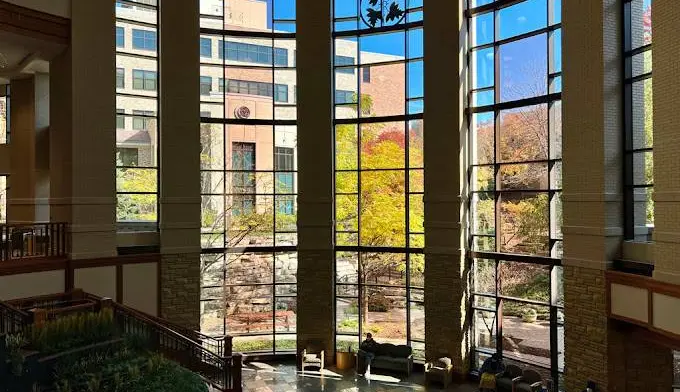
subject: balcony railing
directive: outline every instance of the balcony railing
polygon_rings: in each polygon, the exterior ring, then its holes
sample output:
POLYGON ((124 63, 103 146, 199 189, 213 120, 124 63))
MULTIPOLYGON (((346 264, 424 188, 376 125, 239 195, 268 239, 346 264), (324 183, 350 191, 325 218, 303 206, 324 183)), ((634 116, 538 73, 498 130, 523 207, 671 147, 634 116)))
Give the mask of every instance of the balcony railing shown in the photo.
POLYGON ((67 252, 67 242, 66 223, 56 222, 50 223, 12 224, 0 225, 0 238, 2 241, 2 246, 0 250, 0 261, 5 261, 30 258, 66 256, 67 252))

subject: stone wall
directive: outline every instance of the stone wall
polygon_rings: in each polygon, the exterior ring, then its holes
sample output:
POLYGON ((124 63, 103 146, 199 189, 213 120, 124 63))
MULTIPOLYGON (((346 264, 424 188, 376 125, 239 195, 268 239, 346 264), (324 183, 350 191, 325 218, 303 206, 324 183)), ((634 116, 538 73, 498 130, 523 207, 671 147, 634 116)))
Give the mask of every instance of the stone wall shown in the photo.
POLYGON ((608 324, 606 300, 606 292, 605 271, 600 269, 594 269, 565 265, 564 270, 565 322, 565 340, 566 358, 565 381, 566 391, 581 391, 585 386, 585 381, 590 380, 595 381, 602 390, 607 390, 608 358, 608 345, 607 338, 608 324))
POLYGON ((161 302, 160 313, 161 317, 184 327, 198 330, 200 326, 200 253, 195 253, 187 254, 163 255, 161 262, 161 302))

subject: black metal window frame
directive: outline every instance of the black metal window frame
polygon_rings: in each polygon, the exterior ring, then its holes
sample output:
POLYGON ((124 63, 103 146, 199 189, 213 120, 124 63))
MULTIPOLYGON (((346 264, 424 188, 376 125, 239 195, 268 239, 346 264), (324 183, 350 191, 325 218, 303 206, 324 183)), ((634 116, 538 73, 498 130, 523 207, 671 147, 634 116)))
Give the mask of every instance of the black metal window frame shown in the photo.
MULTIPOLYGON (((274 83, 277 71, 288 70, 295 70, 294 66, 290 68, 288 57, 290 50, 273 46, 277 40, 295 41, 296 33, 269 31, 247 31, 235 29, 217 29, 200 27, 201 38, 217 39, 218 47, 218 62, 201 62, 201 67, 219 67, 223 71, 218 81, 218 89, 223 98, 220 102, 201 101, 201 106, 220 105, 223 112, 215 118, 210 112, 201 112, 201 123, 207 125, 219 125, 222 129, 222 135, 226 148, 228 125, 234 125, 271 127, 273 140, 276 140, 277 126, 297 126, 297 119, 276 119, 276 107, 295 107, 295 104, 278 102, 277 92, 283 87, 288 85, 274 83), (226 111, 234 108, 227 108, 227 95, 241 93, 229 91, 230 82, 247 83, 249 88, 256 83, 258 95, 272 97, 272 119, 236 118, 226 111), (272 83, 266 83, 232 79, 227 78, 228 69, 243 69, 266 70, 270 72, 272 83), (234 43, 241 49, 253 49, 262 50, 263 58, 244 60, 230 58, 227 46, 234 43), (229 38, 257 38, 271 40, 271 46, 265 46, 229 41, 229 38), (244 64, 233 64, 232 61, 248 61, 244 64), (261 84, 270 86, 263 90, 261 84)), ((225 220, 224 226, 220 232, 202 232, 202 235, 222 235, 223 239, 221 246, 202 247, 202 255, 208 257, 221 256, 224 264, 222 281, 227 282, 227 259, 236 255, 255 254, 272 257, 272 278, 266 283, 250 283, 219 286, 202 286, 202 290, 216 288, 272 286, 272 330, 263 332, 234 333, 229 331, 227 325, 227 317, 222 317, 222 331, 236 338, 243 337, 272 336, 272 349, 263 352, 276 354, 292 352, 287 348, 277 348, 277 336, 289 336, 297 334, 297 331, 277 331, 277 320, 276 316, 278 300, 297 298, 297 293, 280 293, 279 287, 295 286, 296 282, 277 282, 277 259, 281 254, 297 253, 297 245, 279 245, 276 238, 278 234, 292 234, 298 231, 277 229, 276 213, 273 213, 273 229, 274 241, 273 245, 261 245, 229 246, 228 233, 225 220)), ((228 198, 239 196, 253 201, 253 208, 257 207, 255 200, 260 196, 272 197, 276 212, 277 201, 282 198, 294 200, 297 196, 295 188, 290 192, 279 192, 279 187, 273 186, 272 193, 260 194, 256 185, 254 193, 237 195, 234 191, 227 189, 227 181, 222 181, 223 185, 221 191, 201 194, 203 196, 222 197, 224 205, 228 205, 228 198)), ((225 178, 230 175, 239 174, 256 177, 261 174, 271 174, 275 179, 278 174, 286 173, 295 176, 298 170, 280 170, 274 166, 271 170, 249 170, 225 169, 230 166, 226 161, 229 157, 225 154, 222 169, 201 169, 201 173, 223 173, 225 178)), ((270 11, 272 26, 282 23, 295 23, 295 20, 273 18, 275 4, 270 11)), ((222 16, 200 14, 201 18, 222 21, 226 21, 223 8, 222 16)), ((206 298, 202 296, 201 302, 215 301, 220 298, 206 298)), ((272 160, 276 163, 276 148, 272 148, 272 160)))
POLYGON ((562 190, 551 186, 554 165, 561 163, 561 157, 555 158, 550 154, 551 121, 551 110, 557 102, 561 102, 561 85, 558 92, 554 87, 561 76, 561 70, 554 72, 552 34, 561 29, 561 22, 555 22, 552 17, 556 0, 546 0, 546 27, 501 39, 499 37, 499 10, 522 3, 528 0, 498 0, 474 8, 470 7, 472 0, 468 0, 468 8, 465 12, 470 30, 468 36, 468 79, 469 91, 466 111, 468 115, 470 150, 474 150, 473 142, 473 116, 478 113, 489 113, 493 114, 494 134, 494 155, 492 163, 475 164, 470 154, 468 165, 468 185, 473 189, 473 172, 476 167, 493 167, 494 190, 472 190, 467 203, 469 212, 467 258, 471 270, 475 271, 477 259, 494 262, 495 289, 493 293, 475 292, 474 271, 470 280, 471 293, 472 341, 471 369, 475 369, 478 355, 503 354, 502 308, 505 301, 549 308, 550 330, 550 366, 509 356, 508 360, 543 369, 550 372, 555 392, 564 370, 558 367, 559 346, 558 339, 559 329, 565 326, 558 316, 564 311, 558 297, 560 281, 558 273, 561 266, 561 254, 557 250, 561 239, 555 238, 555 228, 553 223, 552 200, 562 190), (549 256, 502 253, 500 246, 500 201, 504 192, 548 194, 549 256), (508 101, 501 101, 500 64, 499 50, 503 45, 546 34, 546 91, 544 95, 508 101), (500 116, 502 111, 521 108, 539 104, 546 105, 548 144, 547 159, 538 161, 505 162, 498 159, 500 134, 500 116), (549 302, 542 302, 501 295, 500 267, 505 261, 545 266, 549 274, 549 302), (516 190, 501 190, 500 165, 514 164, 543 163, 548 165, 548 189, 516 190), (494 251, 476 250, 475 237, 489 237, 474 233, 472 221, 474 212, 473 199, 474 194, 493 194, 495 223, 494 228, 494 251), (491 87, 473 88, 473 75, 477 70, 472 68, 472 52, 484 49, 493 49, 494 81, 491 87), (495 325, 495 351, 475 346, 476 311, 493 312, 495 325), (475 46, 473 42, 472 18, 487 13, 493 13, 493 37, 490 42, 475 46), (475 94, 493 91, 493 105, 475 106, 475 94), (486 299, 495 303, 493 308, 476 305, 476 299, 486 299))
MULTIPOLYGON (((622 43, 624 78, 624 93, 623 97, 624 111, 624 168, 623 172, 624 178, 624 238, 631 240, 636 238, 635 229, 637 225, 635 221, 635 210, 636 196, 641 189, 647 192, 653 190, 654 182, 640 184, 635 182, 635 155, 644 155, 648 153, 653 154, 653 146, 636 147, 634 141, 635 134, 633 113, 634 109, 633 91, 636 84, 652 80, 652 70, 637 72, 634 65, 634 59, 638 56, 643 56, 643 63, 645 54, 652 52, 652 42, 634 47, 633 40, 633 26, 632 3, 637 0, 623 0, 622 6, 623 24, 623 38, 622 43)), ((651 235, 647 234, 647 240, 651 242, 651 235)))
MULTIPOLYGON (((159 102, 160 94, 160 71, 158 53, 157 49, 161 39, 160 34, 160 0, 146 0, 145 2, 134 0, 116 0, 114 8, 116 25, 123 23, 133 26, 137 26, 154 29, 156 34, 156 48, 151 55, 134 53, 129 51, 124 47, 116 47, 116 62, 118 57, 135 58, 155 61, 155 71, 137 69, 146 75, 146 72, 153 72, 155 80, 155 89, 142 91, 149 91, 153 95, 123 92, 116 92, 117 97, 135 98, 145 100, 155 100, 155 116, 152 118, 156 120, 156 139, 160 141, 160 132, 161 128, 158 122, 160 115, 160 106, 159 102), (155 21, 150 23, 139 20, 125 18, 118 16, 116 9, 120 7, 126 9, 141 9, 148 10, 155 13, 155 21)), ((117 190, 117 196, 124 195, 156 195, 156 221, 139 228, 145 231, 149 230, 152 224, 155 231, 159 231, 160 211, 160 161, 157 160, 154 166, 117 166, 117 169, 152 169, 156 171, 156 190, 153 192, 129 192, 117 190)), ((117 110, 117 115, 125 118, 130 117, 134 118, 132 114, 126 114, 125 109, 117 110)), ((156 143, 155 153, 156 157, 160 156, 160 143, 156 143)), ((117 219, 117 223, 125 225, 128 221, 121 221, 117 219)), ((134 79, 132 89, 134 90, 134 79)), ((136 69, 132 69, 133 74, 136 69)))
MULTIPOLYGON (((335 347, 338 348, 340 337, 355 338, 359 344, 364 333, 362 322, 363 306, 361 302, 363 290, 374 288, 403 288, 405 293, 406 313, 406 343, 410 346, 420 345, 424 353, 425 340, 412 337, 411 309, 413 305, 424 308, 424 286, 411 285, 411 258, 424 256, 424 248, 411 247, 411 235, 425 235, 410 231, 409 197, 415 195, 424 196, 424 192, 412 192, 409 188, 409 174, 413 169, 409 164, 409 136, 410 122, 424 120, 422 110, 411 110, 410 104, 415 101, 423 102, 424 97, 409 97, 408 85, 408 65, 413 62, 424 61, 423 57, 409 57, 408 42, 408 31, 423 29, 422 5, 404 9, 406 17, 396 25, 372 28, 358 28, 361 16, 343 17, 332 17, 333 25, 332 37, 334 49, 338 39, 348 38, 357 44, 357 58, 339 55, 333 50, 333 118, 333 144, 336 145, 335 136, 338 125, 356 125, 358 140, 357 155, 358 163, 357 169, 346 170, 337 168, 337 152, 333 148, 334 170, 334 178, 338 173, 351 172, 358 174, 356 195, 361 195, 361 173, 384 170, 405 171, 405 247, 383 246, 361 246, 361 201, 359 196, 357 203, 357 232, 338 231, 337 225, 334 229, 335 242, 339 234, 357 234, 357 246, 350 246, 334 244, 335 254, 334 303, 337 304, 338 299, 355 299, 357 303, 358 333, 338 332, 337 315, 334 324, 335 347), (365 81, 364 77, 358 74, 357 70, 400 63, 404 65, 404 114, 385 116, 363 116, 360 108, 361 86, 365 81), (361 169, 361 127, 366 124, 385 123, 403 122, 405 131, 405 162, 403 168, 381 169, 361 169), (405 262, 405 286, 399 286, 362 282, 361 258, 374 253, 403 255, 405 262), (360 37, 400 31, 404 31, 404 58, 395 60, 362 64, 360 37), (357 277, 356 284, 338 281, 337 261, 338 254, 357 254, 357 277), (356 75, 356 102, 347 103, 337 93, 344 90, 336 90, 335 81, 338 74, 356 75), (337 108, 354 107, 357 112, 356 118, 336 118, 337 108), (356 287, 356 295, 348 296, 339 294, 337 290, 349 286, 356 287), (339 23, 357 21, 357 29, 336 29, 339 23)), ((337 197, 345 194, 338 192, 334 184, 334 216, 337 216, 337 197)), ((361 10, 361 0, 357 0, 357 10, 361 10)), ((341 0, 328 0, 334 3, 341 0)), ((424 358, 416 358, 420 362, 424 358)))

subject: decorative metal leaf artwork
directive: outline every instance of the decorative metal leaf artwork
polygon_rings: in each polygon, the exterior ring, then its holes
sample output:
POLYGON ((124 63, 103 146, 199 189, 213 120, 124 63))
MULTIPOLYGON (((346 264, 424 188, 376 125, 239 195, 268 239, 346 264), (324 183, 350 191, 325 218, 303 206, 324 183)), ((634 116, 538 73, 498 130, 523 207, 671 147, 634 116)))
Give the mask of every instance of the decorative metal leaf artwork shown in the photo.
POLYGON ((401 23, 405 16, 405 0, 359 0, 360 2, 361 17, 364 23, 372 28, 391 26, 401 23))

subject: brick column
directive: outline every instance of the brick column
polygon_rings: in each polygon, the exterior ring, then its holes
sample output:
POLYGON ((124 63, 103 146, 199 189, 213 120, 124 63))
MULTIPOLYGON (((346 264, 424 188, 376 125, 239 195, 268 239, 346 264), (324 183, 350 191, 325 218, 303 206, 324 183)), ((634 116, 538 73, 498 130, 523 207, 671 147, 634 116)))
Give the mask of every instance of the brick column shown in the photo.
POLYGON ((334 360, 334 305, 333 194, 332 90, 331 57, 332 59, 331 14, 330 1, 297 1, 297 72, 299 79, 297 90, 298 114, 298 222, 297 325, 298 349, 302 350, 310 339, 323 341, 326 349, 326 359, 329 364, 334 360))
POLYGON ((565 320, 565 373, 566 391, 578 391, 584 389, 587 380, 594 380, 602 391, 610 390, 609 377, 610 359, 608 352, 616 339, 610 339, 606 305, 605 269, 620 251, 623 233, 622 180, 623 145, 622 140, 622 41, 621 0, 570 0, 563 3, 562 13, 563 39, 563 148, 564 186, 563 205, 565 320))
POLYGON ((71 45, 50 62, 50 155, 50 212, 52 221, 61 221, 70 223, 70 257, 74 259, 109 257, 116 255, 115 140, 115 69, 114 0, 88 1, 78 0, 71 3, 71 45))
POLYGON ((677 22, 680 12, 677 1, 669 0, 655 0, 653 4, 653 78, 654 100, 653 104, 654 140, 654 197, 655 203, 654 256, 655 266, 654 277, 660 280, 680 285, 680 161, 678 157, 678 125, 680 121, 680 102, 678 98, 680 91, 680 82, 678 78, 678 60, 680 56, 680 33, 677 22))
POLYGON ((466 120, 463 111, 465 92, 467 87, 458 75, 465 75, 466 59, 460 54, 465 52, 465 27, 462 7, 458 1, 429 1, 424 4, 424 49, 426 53, 424 88, 427 92, 424 114, 425 134, 424 142, 425 188, 425 320, 426 358, 446 353, 452 358, 455 371, 463 376, 469 368, 469 346, 468 342, 469 320, 467 312, 469 298, 468 287, 468 265, 464 257, 461 238, 465 233, 461 225, 461 197, 465 175, 466 120), (450 72, 457 69, 461 72, 450 72))
POLYGON ((199 5, 195 0, 159 4, 159 65, 160 81, 159 85, 160 185, 160 238, 162 258, 161 265, 161 317, 190 328, 199 329, 200 325, 200 149, 199 78, 199 5))

